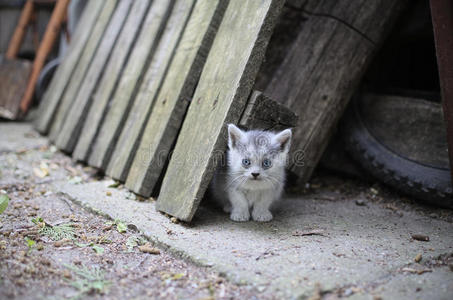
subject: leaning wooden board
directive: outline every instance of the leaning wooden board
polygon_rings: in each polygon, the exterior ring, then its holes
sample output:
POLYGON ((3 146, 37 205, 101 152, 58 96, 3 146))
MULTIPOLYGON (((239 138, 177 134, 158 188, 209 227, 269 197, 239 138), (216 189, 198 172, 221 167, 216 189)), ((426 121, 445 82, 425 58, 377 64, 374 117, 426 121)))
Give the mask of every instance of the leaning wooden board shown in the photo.
POLYGON ((88 110, 91 104, 92 95, 101 76, 105 65, 113 49, 115 43, 119 35, 132 3, 132 0, 120 0, 114 15, 112 17, 108 27, 97 50, 86 74, 73 100, 70 113, 66 116, 65 121, 62 127, 55 143, 58 148, 66 152, 72 152, 75 146, 88 110))
POLYGON ((145 123, 148 118, 156 96, 166 75, 170 63, 173 58, 174 50, 178 45, 180 38, 193 7, 194 1, 178 1, 175 5, 174 9, 168 20, 162 36, 149 66, 145 72, 144 78, 138 92, 132 108, 122 129, 106 171, 106 174, 118 180, 125 181, 127 173, 129 169, 131 160, 135 152, 136 146, 139 143, 141 134, 145 123))
POLYGON ((97 48, 103 36, 105 30, 115 9, 118 0, 108 0, 104 6, 94 26, 87 42, 80 58, 76 66, 65 90, 59 106, 55 114, 54 120, 51 126, 49 137, 50 140, 55 142, 59 134, 62 127, 66 121, 66 117, 73 104, 78 91, 88 69, 92 61, 97 48))
MULTIPOLYGON (((135 99, 135 90, 139 87, 145 69, 155 53, 155 48, 160 42, 161 34, 168 20, 168 12, 174 18, 183 24, 186 17, 190 13, 192 1, 176 0, 177 1, 156 0, 151 4, 151 8, 145 20, 141 30, 137 38, 137 42, 132 50, 130 57, 119 80, 117 89, 113 95, 109 109, 100 127, 99 132, 93 146, 93 150, 88 160, 89 164, 98 168, 105 169, 110 158, 129 111, 133 104, 135 99)), ((148 114, 144 110, 142 114, 148 114)))
POLYGON ((140 30, 143 19, 148 11, 150 1, 134 1, 133 5, 113 50, 101 79, 95 91, 92 95, 92 104, 89 110, 73 153, 73 159, 81 161, 86 161, 91 153, 91 147, 95 139, 98 132, 98 128, 102 122, 107 107, 116 84, 126 62, 130 51, 134 45, 136 33, 140 30))
MULTIPOLYGON (((123 152, 118 155, 114 155, 110 165, 118 167, 122 165, 121 161, 134 160, 126 181, 126 187, 142 195, 149 196, 156 185, 167 160, 167 156, 176 138, 189 102, 197 83, 211 46, 227 5, 227 1, 215 0, 198 0, 178 46, 162 87, 156 99, 150 116, 143 133, 141 140, 135 140, 140 143, 133 149, 134 140, 129 142, 129 147, 122 148, 123 152)), ((157 91, 152 90, 150 95, 144 93, 144 97, 154 97, 157 91)), ((116 178, 121 179, 120 173, 112 174, 106 172, 116 178)), ((117 147, 126 143, 119 142, 117 147)))
POLYGON ((204 68, 178 138, 163 181, 157 204, 158 209, 185 221, 191 220, 212 177, 215 166, 214 161, 214 156, 217 151, 221 151, 226 147, 223 138, 226 132, 225 124, 230 122, 234 123, 238 122, 244 109, 266 49, 267 44, 284 2, 283 0, 247 0, 243 1, 231 1, 225 13, 204 68))
POLYGON ((291 170, 297 174, 301 182, 308 180, 321 157, 334 130, 336 125, 352 95, 356 90, 368 65, 394 23, 397 17, 407 2, 406 0, 382 0, 374 1, 360 0, 352 1, 308 0, 300 9, 301 15, 307 18, 294 43, 265 91, 269 96, 295 111, 299 116, 299 123, 293 135, 292 148, 292 153, 303 154, 304 160, 292 159, 293 163, 291 170))
POLYGON ((91 0, 87 5, 77 27, 76 31, 73 37, 73 43, 71 43, 47 90, 40 105, 38 115, 39 116, 35 122, 35 128, 41 133, 46 134, 48 131, 53 120, 55 112, 58 108, 62 96, 77 63, 81 55, 93 27, 100 12, 105 3, 104 1, 91 0))

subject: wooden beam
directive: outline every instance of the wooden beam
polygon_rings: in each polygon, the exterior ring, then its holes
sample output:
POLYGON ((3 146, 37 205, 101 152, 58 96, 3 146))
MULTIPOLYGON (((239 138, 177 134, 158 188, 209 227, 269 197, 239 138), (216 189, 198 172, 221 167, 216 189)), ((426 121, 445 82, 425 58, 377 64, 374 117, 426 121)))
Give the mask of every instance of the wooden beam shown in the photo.
POLYGON ((271 34, 284 2, 280 0, 246 0, 244 1, 231 1, 228 6, 202 73, 173 152, 162 185, 157 204, 158 209, 185 221, 191 220, 201 200, 214 172, 215 166, 215 155, 225 149, 223 137, 226 133, 225 123, 238 123, 247 103, 255 79, 263 58, 271 34))
POLYGON ((351 97, 357 88, 366 69, 407 1, 403 0, 381 0, 373 1, 361 0, 351 1, 309 0, 304 2, 303 6, 296 8, 306 20, 294 43, 265 91, 272 99, 276 99, 296 112, 299 116, 299 123, 293 135, 292 148, 292 153, 303 153, 305 162, 291 165, 291 170, 299 176, 301 182, 308 180, 321 157, 325 149, 338 121, 351 97))
MULTIPOLYGON (((156 47, 159 44, 163 29, 168 21, 168 15, 171 14, 170 18, 183 25, 190 12, 194 0, 187 1, 177 0, 175 4, 174 1, 164 1, 154 1, 137 38, 137 42, 132 50, 130 57, 119 80, 117 88, 111 99, 110 107, 100 128, 99 133, 93 145, 93 150, 88 160, 89 164, 98 168, 105 169, 109 161, 126 119, 135 99, 136 92, 140 85, 144 74, 150 62, 154 56, 156 47)), ((148 111, 139 111, 146 117, 148 111)), ((152 99, 145 99, 151 102, 152 99)), ((171 54, 171 50, 167 52, 171 54)))
MULTIPOLYGON (((126 182, 126 186, 135 192, 146 196, 150 195, 157 183, 167 160, 167 156, 176 138, 194 90, 199 78, 219 25, 221 21, 227 5, 227 1, 215 0, 198 0, 178 46, 162 87, 157 95, 157 89, 144 89, 139 93, 140 97, 151 99, 156 98, 151 114, 146 124, 139 122, 133 123, 145 127, 141 140, 128 131, 123 131, 122 135, 133 136, 132 140, 121 139, 117 146, 122 152, 115 151, 109 166, 113 171, 108 174, 122 181, 132 163, 126 182)), ((133 120, 139 118, 138 114, 133 120)), ((142 128, 138 127, 136 131, 142 128)))
POLYGON ((56 146, 60 149, 66 152, 72 152, 78 139, 86 116, 91 104, 92 96, 101 77, 105 66, 112 51, 131 7, 132 0, 121 0, 108 26, 86 74, 73 99, 73 103, 70 111, 67 115, 56 141, 56 146))
POLYGON ((103 119, 113 92, 120 77, 125 64, 136 39, 137 32, 141 29, 142 22, 148 11, 150 5, 150 1, 134 1, 126 22, 121 31, 120 36, 114 47, 112 54, 108 61, 101 79, 96 89, 92 94, 92 104, 89 110, 80 135, 73 153, 73 159, 81 161, 86 161, 91 153, 92 145, 98 132, 98 129, 103 119))
POLYGON ((447 131, 448 150, 452 183, 453 185, 453 4, 451 0, 430 0, 435 39, 436 50, 441 88, 444 119, 446 123, 447 131))
POLYGON ((52 123, 56 110, 57 110, 66 87, 79 60, 92 29, 105 2, 101 1, 91 0, 86 6, 83 13, 76 30, 73 39, 62 60, 62 62, 57 69, 49 86, 39 106, 38 117, 35 123, 36 130, 46 135, 52 123))
POLYGON ((66 121, 67 116, 70 111, 83 80, 96 52, 96 50, 108 25, 110 18, 114 11, 118 0, 111 0, 106 2, 93 28, 80 58, 79 59, 62 97, 60 104, 55 114, 55 117, 50 130, 49 139, 55 142, 61 130, 63 125, 66 121))

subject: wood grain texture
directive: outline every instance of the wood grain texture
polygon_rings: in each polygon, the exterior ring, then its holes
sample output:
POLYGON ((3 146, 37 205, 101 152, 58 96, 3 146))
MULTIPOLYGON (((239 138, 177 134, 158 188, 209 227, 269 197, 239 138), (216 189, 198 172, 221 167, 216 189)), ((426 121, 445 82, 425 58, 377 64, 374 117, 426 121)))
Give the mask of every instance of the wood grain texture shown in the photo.
POLYGON ((364 0, 350 1, 334 1, 326 0, 320 1, 308 0, 301 8, 301 13, 307 18, 292 47, 288 52, 282 64, 278 69, 265 92, 272 98, 281 102, 296 112, 299 116, 299 123, 293 135, 292 152, 304 156, 303 162, 298 159, 293 159, 291 170, 299 176, 301 182, 308 180, 322 155, 338 121, 351 97, 355 91, 369 63, 394 23, 396 18, 406 2, 405 0, 388 0, 368 1, 364 0))
POLYGON ((55 114, 54 120, 51 126, 49 137, 50 141, 56 141, 62 127, 66 121, 66 118, 71 109, 86 73, 92 61, 97 48, 101 40, 105 30, 114 11, 118 0, 108 0, 105 4, 94 26, 79 60, 76 66, 65 90, 59 106, 55 114))
POLYGON ((249 130, 250 129, 273 130, 277 131, 297 126, 298 116, 293 111, 265 95, 259 91, 254 91, 251 95, 240 121, 239 125, 249 130))
POLYGON ((60 149, 66 152, 72 152, 74 148, 78 138, 87 113, 91 104, 92 95, 101 76, 104 70, 105 65, 111 53, 119 35, 132 3, 132 0, 120 0, 117 8, 109 23, 108 27, 103 35, 102 40, 97 50, 86 74, 74 98, 70 111, 67 115, 64 123, 56 141, 56 146, 60 149))
MULTIPOLYGON (((109 109, 106 114, 93 145, 93 150, 89 158, 89 164, 98 168, 105 169, 109 161, 115 145, 123 127, 129 111, 134 102, 136 89, 140 86, 144 72, 153 56, 168 18, 168 14, 173 11, 174 1, 157 0, 152 2, 151 7, 146 17, 130 56, 119 79, 118 86, 113 94, 109 109)), ((182 5, 187 4, 187 9, 190 13, 191 1, 185 1, 177 0, 182 5)), ((181 13, 181 11, 175 7, 174 13, 181 13)), ((146 115, 146 111, 140 112, 146 115)))
POLYGON ((140 30, 143 20, 149 8, 150 1, 135 1, 134 2, 124 25, 103 73, 101 80, 92 95, 92 104, 89 110, 76 146, 73 153, 73 159, 81 161, 86 161, 90 155, 92 147, 110 100, 128 57, 136 39, 137 32, 140 30))
MULTIPOLYGON (((168 71, 170 63, 173 59, 176 48, 180 41, 182 33, 186 27, 189 16, 191 20, 195 17, 190 14, 193 9, 195 1, 180 1, 176 3, 173 11, 167 22, 164 32, 142 82, 133 105, 122 130, 110 161, 107 168, 106 173, 110 176, 121 181, 125 181, 144 128, 152 107, 154 106, 155 98, 159 91, 168 71)), ((177 88, 176 83, 171 80, 172 89, 177 88)), ((203 31, 203 28, 197 28, 197 30, 203 31)), ((198 6, 195 10, 199 10, 198 6)))
MULTIPOLYGON (((178 46, 162 87, 156 99, 142 136, 139 146, 124 148, 126 157, 131 160, 132 165, 126 181, 126 186, 135 192, 147 196, 151 194, 158 181, 172 146, 175 141, 191 97, 197 83, 211 46, 227 5, 227 1, 198 0, 178 46)), ((154 97, 156 92, 152 90, 152 95, 143 94, 146 98, 154 97)), ((133 139, 129 145, 134 145, 133 139)), ((114 165, 118 166, 116 160, 114 165)))
POLYGON ((17 118, 20 112, 19 105, 20 107, 20 100, 24 93, 27 84, 27 80, 30 74, 33 65, 27 60, 13 59, 9 59, 2 55, 0 55, 0 117, 1 117, 13 120, 17 118))
POLYGON ((226 123, 237 123, 243 113, 272 31, 284 1, 276 0, 265 0, 261 1, 250 0, 246 1, 230 1, 203 70, 192 101, 186 116, 162 184, 157 204, 158 209, 185 221, 191 220, 201 200, 213 174, 216 154, 223 152, 226 146, 222 138, 226 133, 226 123))
POLYGON ((90 35, 91 31, 102 8, 105 3, 104 1, 99 1, 91 0, 86 6, 68 49, 63 58, 61 63, 57 69, 55 74, 39 106, 38 117, 34 124, 37 131, 43 134, 47 134, 53 121, 55 113, 60 103, 62 96, 83 51, 86 43, 90 35))

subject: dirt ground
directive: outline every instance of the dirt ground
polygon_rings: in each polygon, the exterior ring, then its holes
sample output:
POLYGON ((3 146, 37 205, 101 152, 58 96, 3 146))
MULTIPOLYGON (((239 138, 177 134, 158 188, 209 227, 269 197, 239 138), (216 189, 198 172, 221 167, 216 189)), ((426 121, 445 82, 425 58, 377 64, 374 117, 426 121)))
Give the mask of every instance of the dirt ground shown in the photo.
POLYGON ((0 299, 202 299, 264 299, 269 298, 250 287, 231 284, 208 268, 199 267, 169 254, 164 250, 155 248, 131 226, 110 220, 89 212, 74 204, 63 195, 49 189, 48 183, 57 180, 73 181, 75 185, 80 180, 89 181, 98 179, 96 172, 92 169, 73 164, 69 158, 47 146, 42 146, 37 149, 21 149, 11 152, 5 151, 0 154, 0 192, 10 198, 9 205, 0 218, 0 299))

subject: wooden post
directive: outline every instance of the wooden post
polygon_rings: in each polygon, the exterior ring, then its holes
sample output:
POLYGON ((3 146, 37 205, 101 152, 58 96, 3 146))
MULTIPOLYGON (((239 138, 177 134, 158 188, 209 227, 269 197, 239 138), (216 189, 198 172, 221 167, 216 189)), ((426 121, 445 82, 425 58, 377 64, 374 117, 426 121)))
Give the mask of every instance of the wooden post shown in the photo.
POLYGON ((299 176, 300 183, 309 179, 324 151, 338 121, 351 97, 358 86, 365 71, 405 4, 406 0, 378 0, 374 1, 360 0, 353 1, 307 0, 302 7, 297 8, 301 15, 307 18, 296 39, 265 91, 269 96, 295 111, 299 116, 299 123, 293 134, 292 153, 297 153, 304 156, 304 161, 291 165, 291 170, 299 176))
POLYGON ((216 155, 225 149, 223 138, 226 132, 225 123, 238 123, 244 110, 271 34, 284 2, 280 0, 246 0, 230 2, 218 31, 181 129, 163 181, 157 204, 158 209, 185 221, 191 220, 201 200, 214 172, 216 155))
POLYGON ((33 12, 33 6, 34 8, 33 0, 27 0, 23 9, 18 23, 13 34, 6 53, 5 58, 12 59, 16 58, 21 46, 24 37, 26 33, 27 27, 31 19, 33 12))
POLYGON ((40 73, 45 63, 47 57, 52 49, 54 43, 60 32, 69 2, 71 0, 58 0, 56 3, 42 40, 34 60, 32 70, 27 85, 24 95, 20 103, 20 108, 23 115, 27 112, 33 98, 36 84, 40 73))
POLYGON ((442 96, 443 112, 447 128, 447 137, 450 166, 452 185, 453 183, 453 4, 451 0, 430 0, 434 31, 437 57, 442 96))

